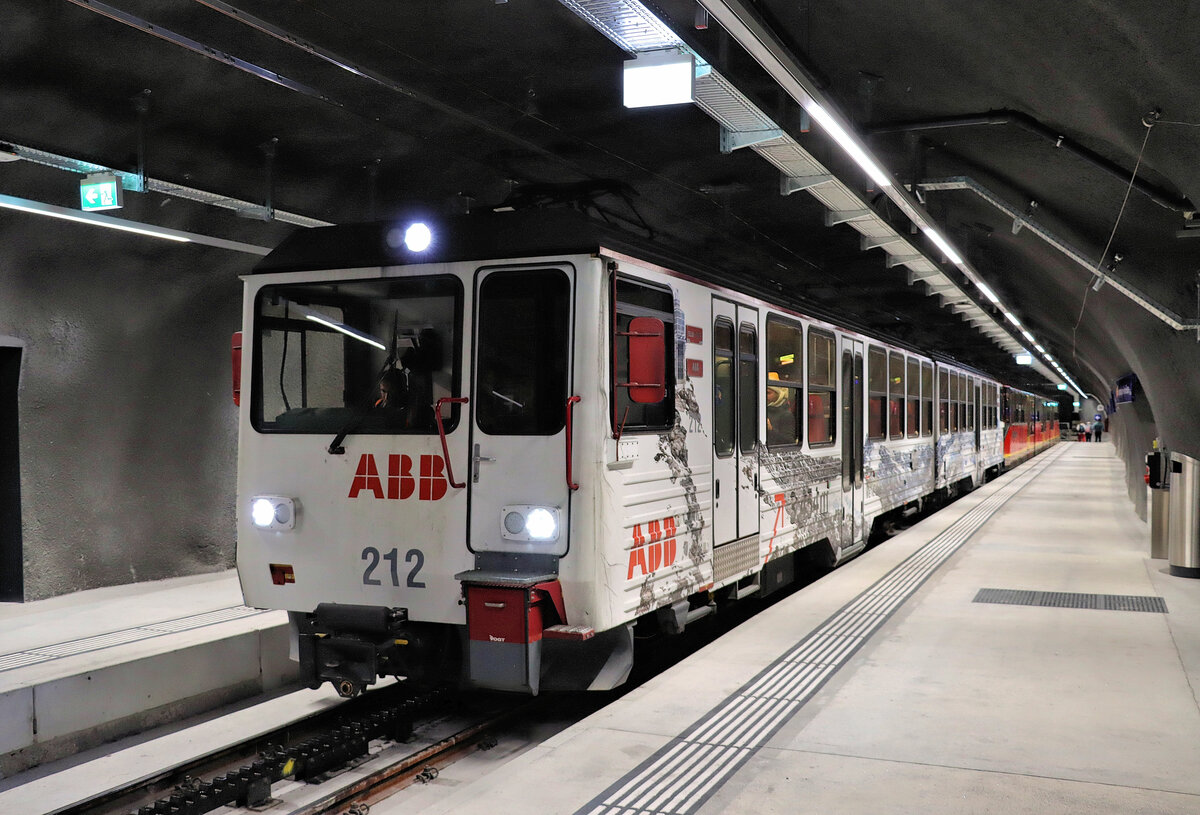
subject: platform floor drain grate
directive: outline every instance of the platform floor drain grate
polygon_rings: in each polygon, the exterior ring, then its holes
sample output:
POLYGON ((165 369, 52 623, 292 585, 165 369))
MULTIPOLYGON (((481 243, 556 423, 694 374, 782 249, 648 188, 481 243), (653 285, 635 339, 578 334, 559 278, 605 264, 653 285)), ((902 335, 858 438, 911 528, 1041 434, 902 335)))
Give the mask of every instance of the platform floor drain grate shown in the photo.
POLYGON ((1006 589, 983 588, 979 590, 973 602, 982 603, 1108 610, 1168 613, 1164 598, 1156 596, 1134 596, 1006 589))

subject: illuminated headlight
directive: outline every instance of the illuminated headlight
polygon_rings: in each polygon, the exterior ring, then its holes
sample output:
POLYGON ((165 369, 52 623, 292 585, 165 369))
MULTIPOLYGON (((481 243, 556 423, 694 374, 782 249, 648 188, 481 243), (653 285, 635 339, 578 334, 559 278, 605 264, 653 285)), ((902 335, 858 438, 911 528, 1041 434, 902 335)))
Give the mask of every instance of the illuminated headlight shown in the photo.
POLYGON ((292 530, 295 525, 295 503, 293 499, 280 496, 257 496, 251 499, 250 508, 250 517, 254 526, 261 529, 278 530, 292 530))
POLYGON ((429 247, 432 242, 432 233, 429 227, 423 223, 418 222, 410 225, 406 228, 404 235, 404 244, 411 252, 422 252, 429 247))
POLYGON ((558 508, 528 505, 505 506, 501 510, 501 533, 503 538, 511 540, 528 541, 553 541, 559 537, 560 519, 560 512, 558 508))

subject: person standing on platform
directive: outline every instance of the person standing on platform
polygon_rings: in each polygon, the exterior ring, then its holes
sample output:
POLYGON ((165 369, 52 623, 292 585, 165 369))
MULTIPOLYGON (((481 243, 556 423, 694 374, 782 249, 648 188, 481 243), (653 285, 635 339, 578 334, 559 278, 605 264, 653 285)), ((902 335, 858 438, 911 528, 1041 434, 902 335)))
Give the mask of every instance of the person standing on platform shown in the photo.
POLYGON ((1103 423, 1100 417, 1096 416, 1092 426, 1092 442, 1100 442, 1101 440, 1103 428, 1103 423))

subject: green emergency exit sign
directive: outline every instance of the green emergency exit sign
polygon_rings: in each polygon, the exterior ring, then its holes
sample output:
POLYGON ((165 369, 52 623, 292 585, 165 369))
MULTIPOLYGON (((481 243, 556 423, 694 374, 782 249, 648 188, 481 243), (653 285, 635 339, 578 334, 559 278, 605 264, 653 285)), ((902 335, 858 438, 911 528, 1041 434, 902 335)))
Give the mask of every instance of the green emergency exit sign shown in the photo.
POLYGON ((123 204, 121 181, 113 174, 94 174, 85 177, 80 183, 80 190, 81 210, 86 211, 97 211, 121 208, 123 204))

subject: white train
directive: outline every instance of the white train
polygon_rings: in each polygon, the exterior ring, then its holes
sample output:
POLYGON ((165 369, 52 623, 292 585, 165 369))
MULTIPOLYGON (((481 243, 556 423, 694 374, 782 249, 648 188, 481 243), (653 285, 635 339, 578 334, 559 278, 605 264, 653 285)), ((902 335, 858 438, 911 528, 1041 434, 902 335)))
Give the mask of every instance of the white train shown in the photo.
POLYGON ((862 551, 873 527, 934 495, 980 484, 988 473, 1057 439, 1037 397, 1008 391, 993 379, 701 279, 705 275, 660 265, 580 216, 561 211, 461 216, 436 222, 331 227, 297 232, 245 279, 244 329, 234 368, 248 398, 241 398, 238 500, 238 568, 247 604, 290 611, 302 673, 314 686, 329 679, 347 696, 389 674, 429 681, 457 677, 474 686, 531 693, 544 689, 609 689, 625 681, 632 664, 634 624, 674 633, 725 601, 773 591, 791 581, 799 556, 837 564, 862 551))

